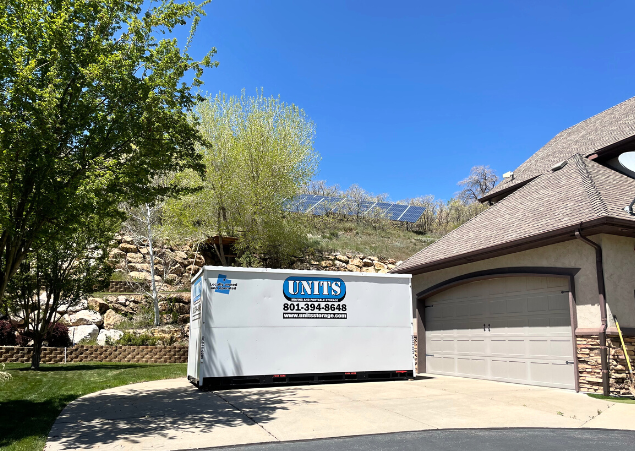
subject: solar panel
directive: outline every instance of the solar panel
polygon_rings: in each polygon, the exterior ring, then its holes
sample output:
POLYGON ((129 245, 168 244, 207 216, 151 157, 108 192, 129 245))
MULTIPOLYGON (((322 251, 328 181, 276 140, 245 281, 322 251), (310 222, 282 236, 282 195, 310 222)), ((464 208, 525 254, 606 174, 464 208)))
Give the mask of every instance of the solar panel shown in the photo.
POLYGON ((382 217, 389 220, 414 223, 419 219, 425 210, 425 207, 403 205, 386 202, 360 201, 355 201, 347 198, 331 197, 303 194, 290 199, 285 200, 283 204, 283 208, 288 211, 321 215, 329 213, 334 213, 350 215, 363 215, 367 216, 378 214, 382 217))
POLYGON ((404 222, 409 222, 413 223, 417 221, 423 214, 425 210, 425 207, 415 206, 409 206, 408 208, 402 215, 398 220, 404 222))
POLYGON ((398 220, 401 216, 407 209, 408 207, 407 205, 397 204, 392 204, 388 209, 386 212, 387 219, 394 220, 398 220))

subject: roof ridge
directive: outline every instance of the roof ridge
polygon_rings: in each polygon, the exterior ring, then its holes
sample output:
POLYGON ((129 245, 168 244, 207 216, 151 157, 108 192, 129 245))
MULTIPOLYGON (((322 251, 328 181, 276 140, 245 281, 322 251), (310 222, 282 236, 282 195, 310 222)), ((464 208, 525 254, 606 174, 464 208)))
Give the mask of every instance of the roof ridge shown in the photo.
POLYGON ((554 138, 546 143, 544 147, 550 142, 561 134, 585 122, 589 121, 593 119, 597 116, 601 115, 606 112, 614 108, 631 100, 635 100, 635 96, 634 96, 630 98, 629 98, 610 107, 598 113, 571 126, 567 128, 562 130, 554 136, 554 138))
POLYGON ((582 178, 582 184, 592 205, 592 207, 598 216, 608 216, 609 214, 608 207, 595 183, 591 174, 588 169, 585 159, 577 153, 570 158, 574 160, 577 169, 582 178))

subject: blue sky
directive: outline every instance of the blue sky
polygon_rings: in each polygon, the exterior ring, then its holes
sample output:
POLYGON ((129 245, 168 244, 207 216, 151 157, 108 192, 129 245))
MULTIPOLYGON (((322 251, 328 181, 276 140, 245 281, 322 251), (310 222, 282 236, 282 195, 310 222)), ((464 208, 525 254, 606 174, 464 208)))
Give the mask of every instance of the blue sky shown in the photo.
POLYGON ((635 95, 635 29, 632 25, 635 3, 623 1, 506 1, 463 1, 441 2, 418 1, 274 0, 215 0, 208 6, 192 50, 198 57, 215 45, 220 66, 205 73, 203 90, 237 95, 244 88, 252 95, 257 88, 303 108, 317 125, 315 147, 322 157, 317 178, 346 188, 355 182, 373 193, 387 193, 395 200, 429 194, 448 200, 458 189, 457 184, 474 165, 490 165, 499 175, 518 166, 561 130, 635 95))

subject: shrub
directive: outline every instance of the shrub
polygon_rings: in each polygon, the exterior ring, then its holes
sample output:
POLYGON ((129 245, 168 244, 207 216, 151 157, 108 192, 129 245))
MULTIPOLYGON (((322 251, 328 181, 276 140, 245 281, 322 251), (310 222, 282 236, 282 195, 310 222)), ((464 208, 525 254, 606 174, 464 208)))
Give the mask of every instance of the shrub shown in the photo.
POLYGON ((61 323, 54 323, 49 329, 46 335, 45 339, 50 347, 68 347, 72 344, 71 340, 69 336, 69 330, 67 326, 61 323))
POLYGON ((129 332, 125 332, 123 336, 119 340, 117 343, 118 345, 129 346, 156 346, 159 340, 158 339, 147 334, 136 335, 129 332))
POLYGON ((7 346, 16 346, 16 329, 14 325, 10 321, 4 320, 0 320, 0 345, 7 346))

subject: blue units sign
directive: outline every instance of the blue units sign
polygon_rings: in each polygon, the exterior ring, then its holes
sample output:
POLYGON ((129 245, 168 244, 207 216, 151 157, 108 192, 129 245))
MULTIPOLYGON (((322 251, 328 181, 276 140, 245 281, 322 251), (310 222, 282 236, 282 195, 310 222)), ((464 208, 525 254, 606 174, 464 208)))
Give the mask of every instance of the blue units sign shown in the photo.
POLYGON ((347 319, 347 306, 342 302, 346 294, 346 285, 342 279, 327 277, 311 277, 293 276, 285 279, 283 286, 283 293, 287 301, 283 305, 283 319, 347 319))

